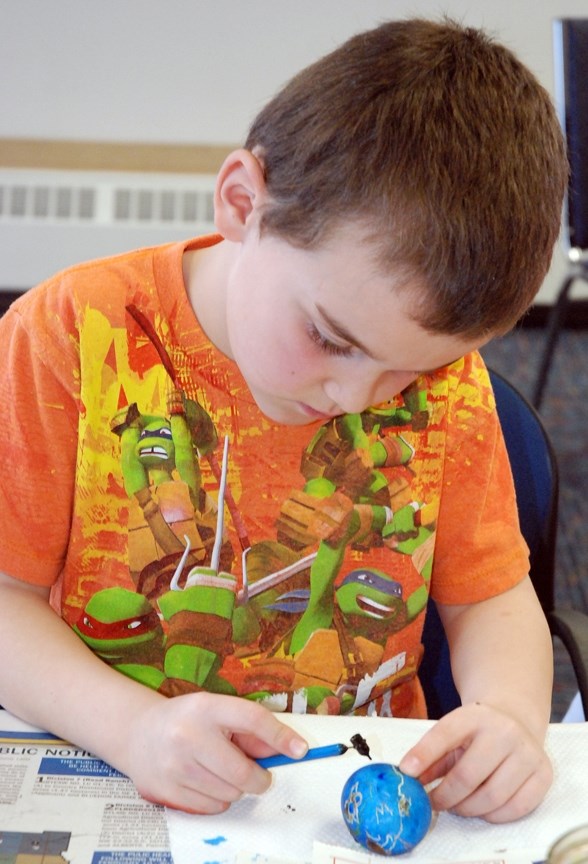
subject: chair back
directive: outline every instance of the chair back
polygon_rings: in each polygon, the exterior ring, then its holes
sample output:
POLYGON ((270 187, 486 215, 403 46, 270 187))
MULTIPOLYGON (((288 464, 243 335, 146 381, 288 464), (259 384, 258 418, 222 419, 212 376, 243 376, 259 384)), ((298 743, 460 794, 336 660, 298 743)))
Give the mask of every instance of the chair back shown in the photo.
POLYGON ((588 89, 585 84, 588 79, 588 18, 564 18, 555 20, 553 24, 554 68, 556 103, 561 124, 565 134, 570 165, 570 181, 564 209, 564 222, 562 236, 571 260, 576 261, 580 257, 588 261, 588 89))
MULTIPOLYGON (((494 370, 489 370, 499 417, 511 465, 516 493, 521 529, 530 551, 530 576, 544 611, 548 613, 554 609, 555 551, 556 542, 559 486, 557 462, 551 442, 538 414, 524 396, 505 378, 494 370)), ((430 717, 435 719, 459 706, 460 702, 451 674, 448 645, 435 603, 430 599, 427 609, 423 635, 425 653, 419 672, 430 717)))

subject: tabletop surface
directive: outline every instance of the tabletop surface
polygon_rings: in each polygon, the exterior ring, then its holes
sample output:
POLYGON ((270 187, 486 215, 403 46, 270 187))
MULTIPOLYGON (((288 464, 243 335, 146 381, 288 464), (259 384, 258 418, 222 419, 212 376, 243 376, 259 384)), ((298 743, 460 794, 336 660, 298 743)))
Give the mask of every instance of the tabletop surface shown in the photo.
MULTIPOLYGON (((376 864, 385 858, 363 852, 347 832, 340 811, 341 791, 350 774, 368 762, 352 748, 342 756, 274 768, 272 786, 264 796, 246 796, 219 817, 192 816, 159 807, 141 799, 130 780, 85 752, 52 737, 30 726, 0 710, 0 768, 0 837, 15 840, 17 831, 31 842, 59 831, 68 840, 66 859, 74 864, 97 864, 115 854, 118 863, 144 864, 185 864, 376 864)), ((545 859, 548 847, 565 832, 588 822, 588 723, 550 725, 546 746, 554 763, 555 781, 544 801, 533 814, 515 823, 497 826, 444 813, 437 816, 429 833, 415 849, 397 860, 433 864, 464 861, 474 864, 537 864, 545 859)), ((428 721, 394 719, 282 715, 281 719, 301 732, 313 748, 348 742, 358 733, 367 740, 374 761, 396 763, 432 724, 428 721)))
MULTIPOLYGON (((342 756, 303 764, 283 766, 273 770, 274 779, 271 789, 263 796, 246 796, 222 816, 206 817, 167 811, 168 828, 174 864, 191 864, 195 861, 231 862, 244 859, 244 852, 251 854, 249 860, 268 860, 312 862, 315 843, 329 844, 344 850, 360 850, 348 832, 341 817, 340 802, 341 791, 348 776, 365 763, 365 758, 351 750, 342 756)), ((547 746, 555 767, 555 781, 545 800, 534 813, 515 823, 497 826, 478 819, 466 819, 447 813, 439 814, 427 836, 411 853, 402 855, 399 861, 453 861, 501 855, 526 849, 528 862, 542 860, 553 841, 562 834, 588 820, 588 723, 576 724, 554 724, 549 727, 547 746)), ((349 742, 353 734, 360 733, 368 741, 374 761, 399 762, 404 752, 418 740, 430 725, 431 721, 379 718, 321 717, 306 715, 287 715, 283 719, 302 733, 312 746, 349 742)), ((346 857, 347 861, 362 860, 346 857)), ((374 860, 385 860, 379 855, 374 860)))

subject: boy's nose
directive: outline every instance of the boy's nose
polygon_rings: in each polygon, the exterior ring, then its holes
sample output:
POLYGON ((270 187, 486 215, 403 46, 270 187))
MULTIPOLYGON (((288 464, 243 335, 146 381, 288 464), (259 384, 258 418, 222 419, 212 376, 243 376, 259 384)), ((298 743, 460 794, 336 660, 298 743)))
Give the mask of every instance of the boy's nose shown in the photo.
POLYGON ((339 408, 342 413, 347 414, 360 413, 376 401, 370 397, 368 388, 358 386, 354 389, 347 387, 339 389, 339 394, 334 399, 339 408))
POLYGON ((400 372, 389 372, 372 379, 368 376, 349 376, 339 379, 329 381, 324 388, 326 394, 338 407, 342 413, 359 413, 369 407, 391 399, 412 382, 416 377, 414 373, 400 372))

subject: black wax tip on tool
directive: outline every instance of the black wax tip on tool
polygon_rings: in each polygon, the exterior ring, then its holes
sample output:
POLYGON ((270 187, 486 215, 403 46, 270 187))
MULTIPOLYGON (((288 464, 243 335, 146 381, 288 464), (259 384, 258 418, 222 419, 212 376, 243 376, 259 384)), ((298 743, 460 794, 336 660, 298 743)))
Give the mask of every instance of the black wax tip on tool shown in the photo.
POLYGON ((350 749, 355 749, 360 755, 367 756, 371 761, 369 747, 365 739, 358 733, 352 736, 350 745, 340 744, 329 745, 321 747, 310 748, 303 758, 296 759, 280 754, 258 759, 256 760, 259 765, 266 769, 283 765, 295 764, 318 759, 342 755, 350 749))
POLYGON ((352 747, 361 755, 366 757, 371 760, 370 750, 366 740, 365 740, 361 734, 357 733, 350 738, 352 747))

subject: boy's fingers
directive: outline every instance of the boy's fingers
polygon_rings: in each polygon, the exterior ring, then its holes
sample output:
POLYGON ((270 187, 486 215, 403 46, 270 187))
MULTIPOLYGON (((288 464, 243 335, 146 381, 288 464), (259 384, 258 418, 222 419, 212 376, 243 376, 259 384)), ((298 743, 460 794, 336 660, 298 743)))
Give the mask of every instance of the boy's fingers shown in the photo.
POLYGON ((289 727, 281 722, 277 721, 276 729, 272 730, 271 741, 265 740, 279 752, 297 759, 301 758, 308 752, 308 744, 305 739, 289 727))
MULTIPOLYGON (((180 784, 188 795, 201 795, 204 789, 206 798, 216 802, 227 803, 235 802, 244 794, 263 794, 271 784, 271 777, 242 751, 236 739, 229 740, 223 735, 212 737, 205 750, 194 754, 194 758, 185 764, 180 784)), ((197 804, 193 809, 199 809, 197 804)))
POLYGON ((448 754, 428 767, 420 773, 414 774, 402 768, 407 774, 409 773, 413 776, 417 777, 424 786, 444 777, 451 769, 456 762, 454 754, 448 754))
POLYGON ((463 743, 463 729, 459 735, 452 735, 450 729, 437 724, 423 736, 418 743, 405 754, 399 765, 400 770, 411 776, 420 777, 428 773, 435 775, 429 779, 435 779, 451 767, 455 760, 455 756, 451 755, 456 748, 463 743))
MULTIPOLYGON (((297 759, 307 751, 308 745, 298 733, 278 720, 275 714, 259 704, 238 697, 224 696, 203 692, 173 699, 181 710, 177 725, 171 727, 174 756, 170 770, 177 788, 182 786, 190 799, 201 790, 205 790, 205 797, 224 804, 237 800, 243 793, 262 794, 271 784, 271 775, 254 761, 260 750, 266 755, 279 752, 297 759)), ((182 807, 195 811, 202 809, 202 801, 195 798, 193 803, 184 801, 182 807)))
POLYGON ((484 818, 490 823, 497 824, 515 821, 529 814, 541 803, 552 778, 534 775, 525 781, 512 798, 491 812, 484 814, 484 818))
POLYGON ((411 776, 420 776, 445 760, 451 761, 446 770, 451 767, 471 744, 473 739, 492 718, 483 706, 476 703, 458 709, 446 715, 424 734, 417 744, 406 753, 399 765, 400 769, 411 776))
POLYGON ((231 781, 226 780, 218 774, 218 768, 215 759, 205 760, 187 767, 182 784, 182 793, 191 803, 191 809, 197 810, 203 807, 201 801, 205 801, 207 806, 207 812, 214 812, 210 807, 213 803, 220 813, 222 808, 240 799, 244 793, 261 794, 269 787, 264 777, 258 775, 251 763, 242 756, 227 752, 223 762, 226 767, 227 775, 231 772, 231 781))
POLYGON ((402 771, 417 777, 425 784, 442 777, 441 782, 430 791, 431 803, 435 810, 451 810, 462 816, 475 816, 498 822, 520 817, 536 807, 551 782, 551 766, 542 749, 516 724, 505 722, 509 715, 502 715, 502 735, 495 734, 495 710, 476 703, 457 710, 444 718, 428 731, 418 743, 405 754, 399 766, 402 771))
POLYGON ((479 760, 473 752, 469 768, 450 774, 431 794, 431 800, 436 809, 443 810, 450 809, 459 815, 467 817, 485 816, 513 797, 528 777, 528 773, 508 759, 497 766, 490 776, 485 776, 485 772, 475 770, 479 760))
POLYGON ((231 723, 232 729, 235 734, 232 739, 248 736, 264 743, 271 752, 278 752, 296 759, 301 758, 305 755, 308 749, 308 744, 302 736, 290 727, 277 719, 276 715, 267 709, 255 703, 247 703, 243 706, 244 700, 238 697, 228 697, 237 701, 235 708, 235 718, 231 723))

